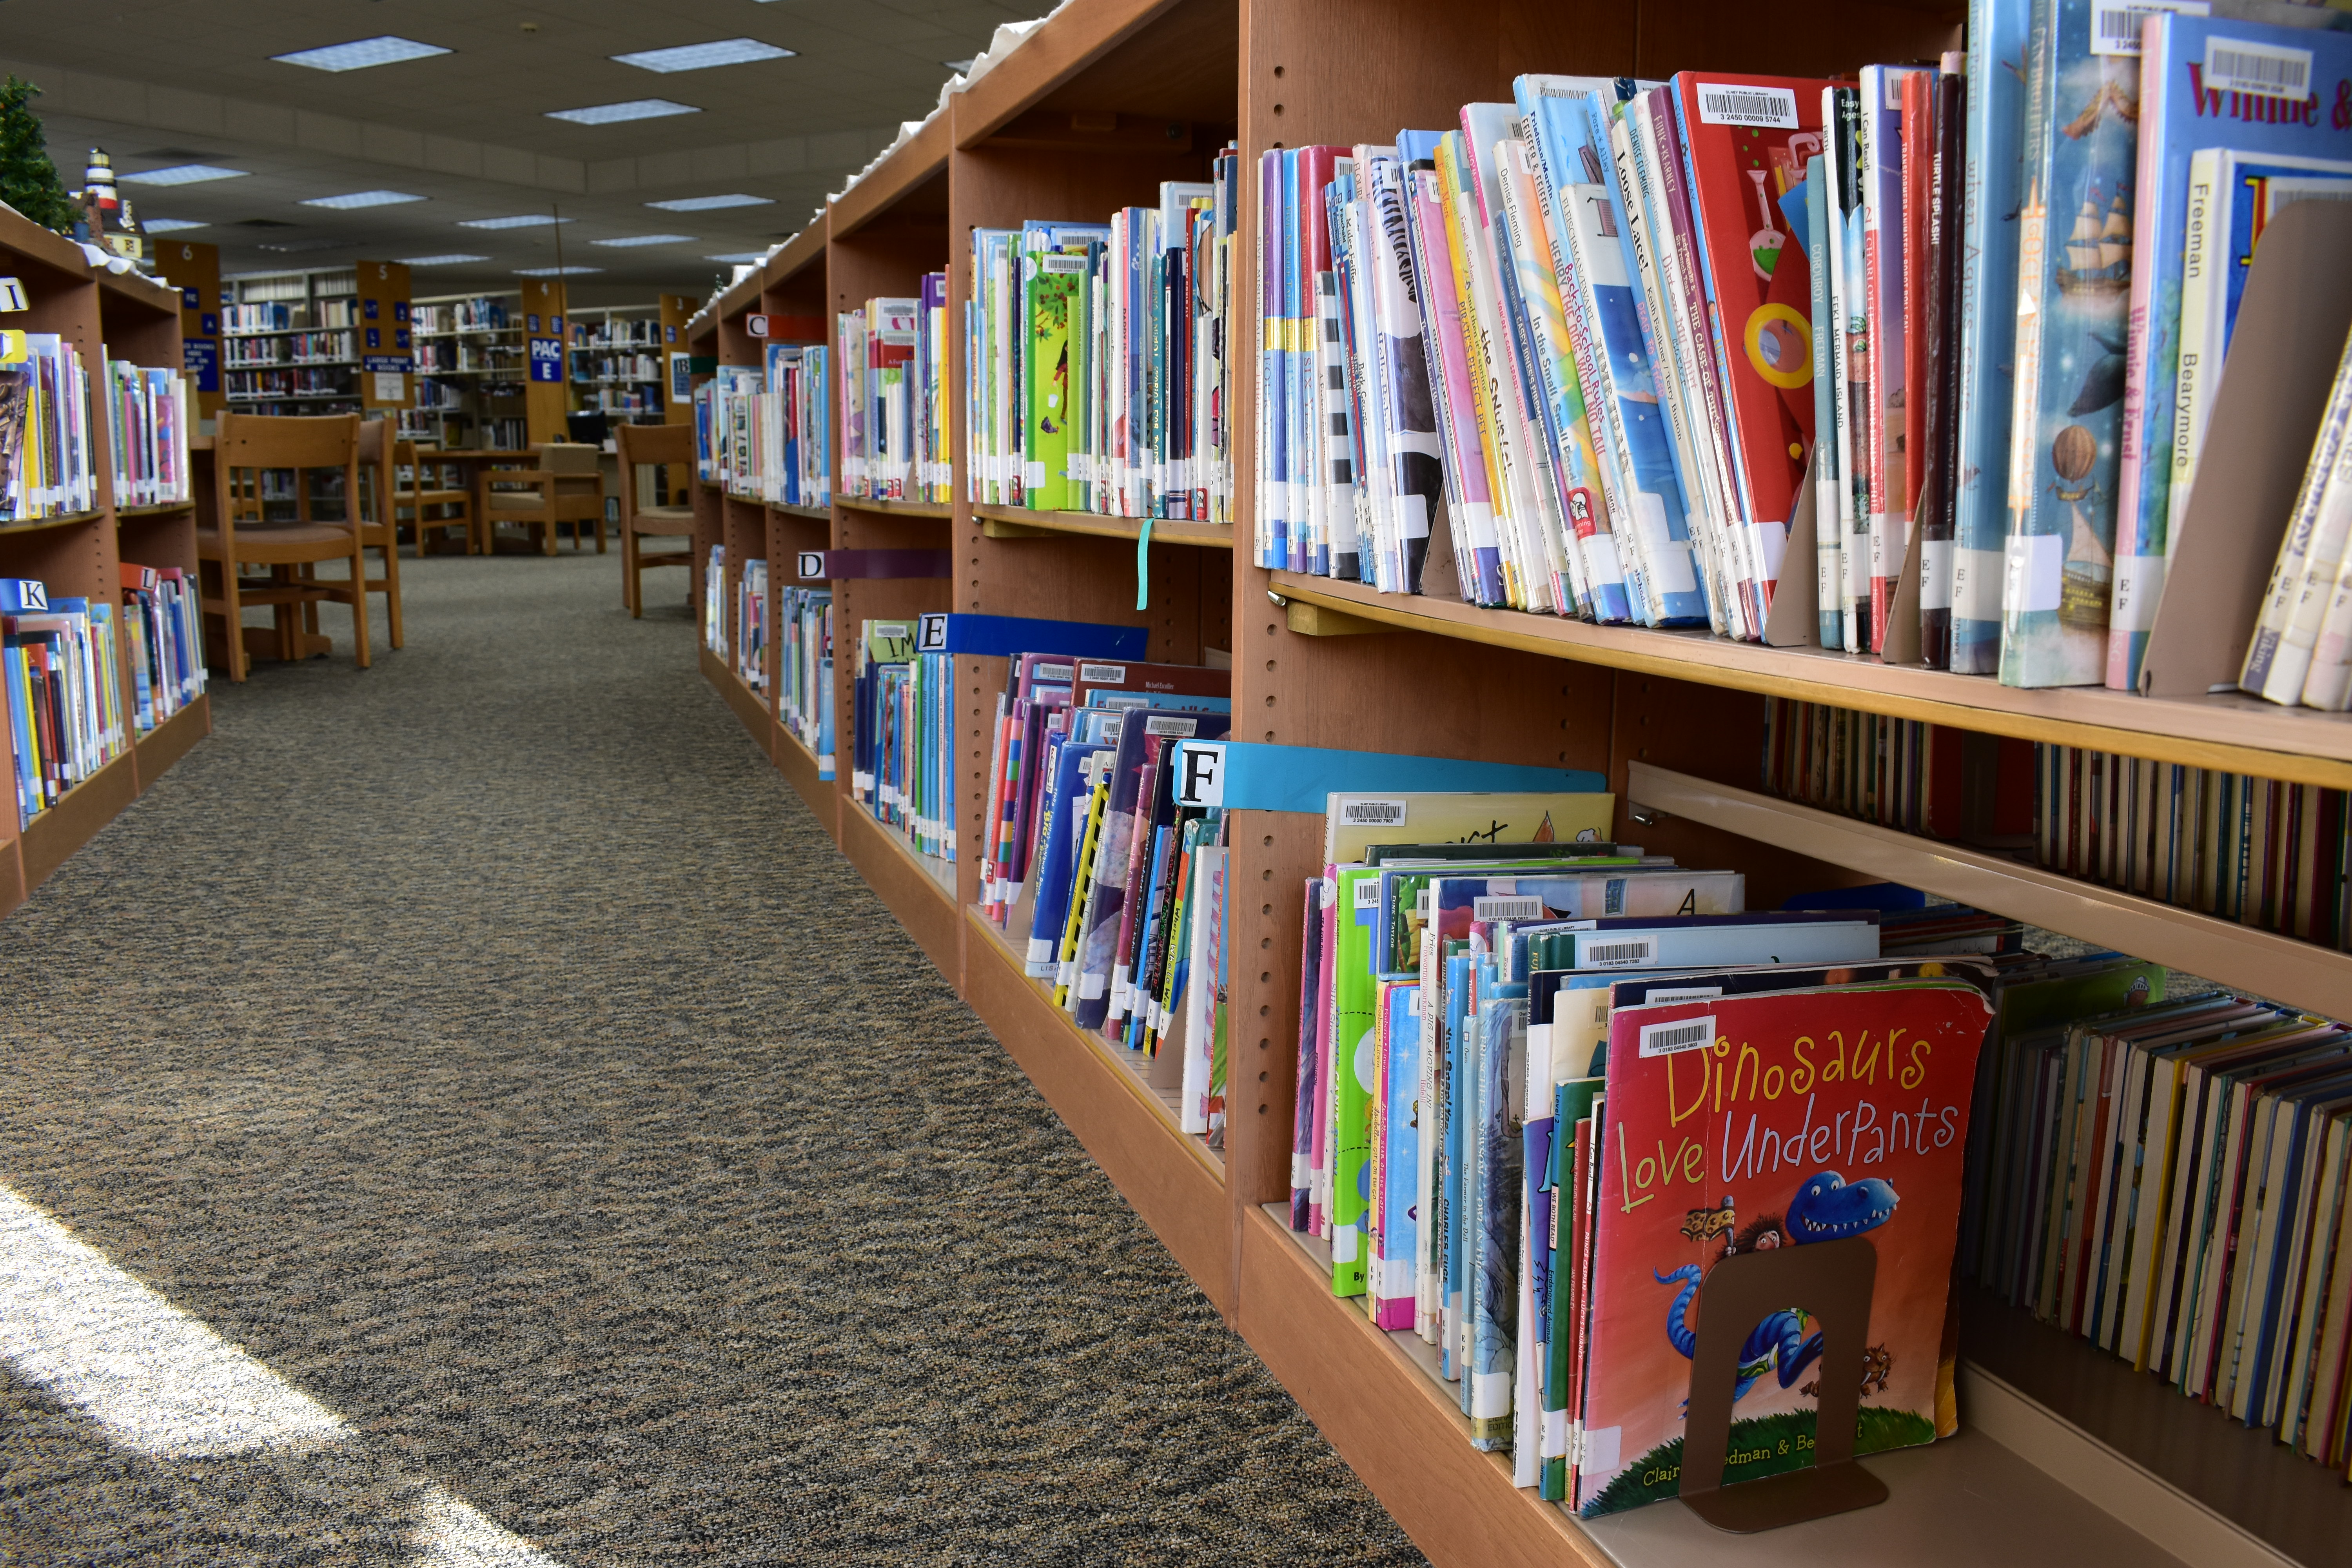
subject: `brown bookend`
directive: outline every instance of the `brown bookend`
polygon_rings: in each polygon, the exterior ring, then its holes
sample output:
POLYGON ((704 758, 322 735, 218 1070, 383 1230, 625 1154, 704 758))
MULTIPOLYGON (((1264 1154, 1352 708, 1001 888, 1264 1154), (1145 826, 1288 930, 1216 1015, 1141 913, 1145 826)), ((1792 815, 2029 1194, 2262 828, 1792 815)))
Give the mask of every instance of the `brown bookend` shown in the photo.
POLYGON ((1777 647, 1817 646, 1820 635, 1818 613, 1818 527, 1815 497, 1822 448, 1817 438, 1812 460, 1809 462, 1793 502, 1780 577, 1773 593, 1763 636, 1765 645, 1777 647))
POLYGON ((2140 672, 2143 695, 2186 698, 2236 688, 2270 574, 2304 476, 2352 315, 2352 204, 2308 201, 2290 206, 2266 227, 2252 264, 2213 406, 2191 496, 2170 559, 2140 672))
POLYGON ((1751 1533, 1885 1502, 1887 1487, 1853 1461, 1876 1256, 1867 1237, 1850 1238, 1733 1255, 1717 1263, 1705 1278, 1701 1317, 1691 1367, 1679 1490, 1682 1501, 1708 1523, 1730 1532, 1751 1533), (1759 1320, 1797 1305, 1820 1323, 1824 1351, 1814 1369, 1820 1389, 1813 1466, 1725 1487, 1721 1479, 1728 1451, 1734 1393, 1742 1342, 1759 1320))

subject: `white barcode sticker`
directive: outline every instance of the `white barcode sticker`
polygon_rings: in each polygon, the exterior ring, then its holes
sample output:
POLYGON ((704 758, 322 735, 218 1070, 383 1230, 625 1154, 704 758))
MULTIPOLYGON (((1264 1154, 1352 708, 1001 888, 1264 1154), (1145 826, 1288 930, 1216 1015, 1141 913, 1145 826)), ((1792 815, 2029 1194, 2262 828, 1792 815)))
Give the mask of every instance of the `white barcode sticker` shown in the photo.
POLYGON ((2233 38, 2208 37, 2201 81, 2206 89, 2297 100, 2308 98, 2315 55, 2309 50, 2233 38))
POLYGON ((1079 666, 1079 679, 1089 684, 1111 684, 1123 683, 1126 679, 1126 668, 1123 665, 1095 663, 1084 663, 1079 666))
POLYGON ((2168 11, 2194 16, 2209 15, 2209 0, 2091 0, 2089 52, 2095 56, 2140 56, 2143 22, 2152 15, 2168 11))
POLYGON ((1092 706, 1098 710, 1125 710, 1149 706, 1150 699, 1147 695, 1133 693, 1101 693, 1092 706))
POLYGON ((1402 799, 1343 799, 1340 807, 1342 825, 1349 826, 1402 826, 1406 820, 1407 802, 1402 799))
POLYGON ((1376 876, 1367 876, 1357 879, 1353 889, 1353 907, 1358 910, 1377 910, 1380 900, 1381 879, 1376 876))
POLYGON ((1144 732, 1149 735, 1192 737, 1198 732, 1198 718, 1160 715, 1147 718, 1144 732))
POLYGON ((1644 1005, 1662 1005, 1693 1001, 1716 999, 1721 996, 1722 993, 1720 986, 1652 988, 1645 994, 1644 1005))
POLYGON ((1675 1021, 1642 1026, 1639 1036, 1638 1056, 1646 1058, 1673 1054, 1710 1045, 1716 1037, 1716 1017, 1711 1014, 1675 1021))
POLYGON ((1433 900, 1433 889, 1425 886, 1417 890, 1415 907, 1418 917, 1425 921, 1431 914, 1433 900))
POLYGON ((1082 274, 1086 272, 1087 264, 1086 257, 1074 255, 1045 255, 1041 260, 1042 270, 1047 274, 1082 274))
POLYGON ((1052 682, 1068 682, 1072 678, 1072 666, 1066 664, 1040 663, 1034 668, 1035 680, 1052 682))
POLYGON ((1655 950, 1654 938, 1629 938, 1613 941, 1605 940, 1580 944, 1579 967, 1585 969, 1636 966, 1653 962, 1655 950))
POLYGON ((1473 916, 1475 921, 1530 921, 1541 919, 1547 913, 1542 899, 1535 896, 1495 896, 1474 897, 1473 916))
POLYGON ((1700 121, 1706 124, 1796 130, 1800 125, 1794 91, 1790 89, 1747 84, 1719 84, 1702 82, 1696 84, 1700 121))

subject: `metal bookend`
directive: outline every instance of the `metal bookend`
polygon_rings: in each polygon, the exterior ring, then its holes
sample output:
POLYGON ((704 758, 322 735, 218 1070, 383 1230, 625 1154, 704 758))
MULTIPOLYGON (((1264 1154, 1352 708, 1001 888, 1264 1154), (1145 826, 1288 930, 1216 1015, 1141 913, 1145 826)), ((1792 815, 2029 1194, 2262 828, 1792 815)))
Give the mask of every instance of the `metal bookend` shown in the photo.
POLYGON ((1849 1238, 1733 1255, 1716 1264, 1704 1279, 1697 1339, 1692 1358, 1679 1489, 1681 1500, 1708 1523, 1727 1531, 1748 1534, 1885 1502, 1888 1488, 1855 1462, 1853 1454, 1876 1259, 1867 1237, 1849 1238), (1743 1342, 1759 1320, 1794 1306, 1801 1306, 1819 1323, 1824 1348, 1814 1370, 1820 1390, 1812 1466, 1724 1486, 1739 1355, 1743 1342))

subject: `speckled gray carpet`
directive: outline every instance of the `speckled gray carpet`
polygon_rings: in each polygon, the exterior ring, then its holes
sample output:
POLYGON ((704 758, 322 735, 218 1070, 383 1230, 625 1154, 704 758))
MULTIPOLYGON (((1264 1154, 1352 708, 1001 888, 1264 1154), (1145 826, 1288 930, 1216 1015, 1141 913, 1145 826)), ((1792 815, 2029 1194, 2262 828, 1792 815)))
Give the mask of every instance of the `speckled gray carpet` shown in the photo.
POLYGON ((0 1562, 37 1563, 1408 1563, 1419 1555, 1169 1258, 816 827, 698 675, 677 573, 654 574, 643 623, 619 609, 614 557, 408 562, 407 649, 357 673, 348 653, 215 687, 215 733, 0 928, 0 1184, 315 1403, 341 1435, 228 1440, 173 1434, 169 1406, 108 1412, 73 1392, 97 1342, 22 1319, 0 1326, 0 1562))

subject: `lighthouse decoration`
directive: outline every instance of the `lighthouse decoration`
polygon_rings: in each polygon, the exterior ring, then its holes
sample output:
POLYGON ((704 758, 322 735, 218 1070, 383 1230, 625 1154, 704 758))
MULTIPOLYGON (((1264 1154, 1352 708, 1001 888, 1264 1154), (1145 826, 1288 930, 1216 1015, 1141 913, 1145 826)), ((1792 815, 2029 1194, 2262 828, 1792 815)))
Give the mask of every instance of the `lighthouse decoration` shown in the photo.
POLYGON ((76 236, 138 263, 147 260, 145 239, 130 203, 120 195, 109 154, 101 148, 92 148, 85 173, 82 195, 83 222, 87 232, 76 236))

